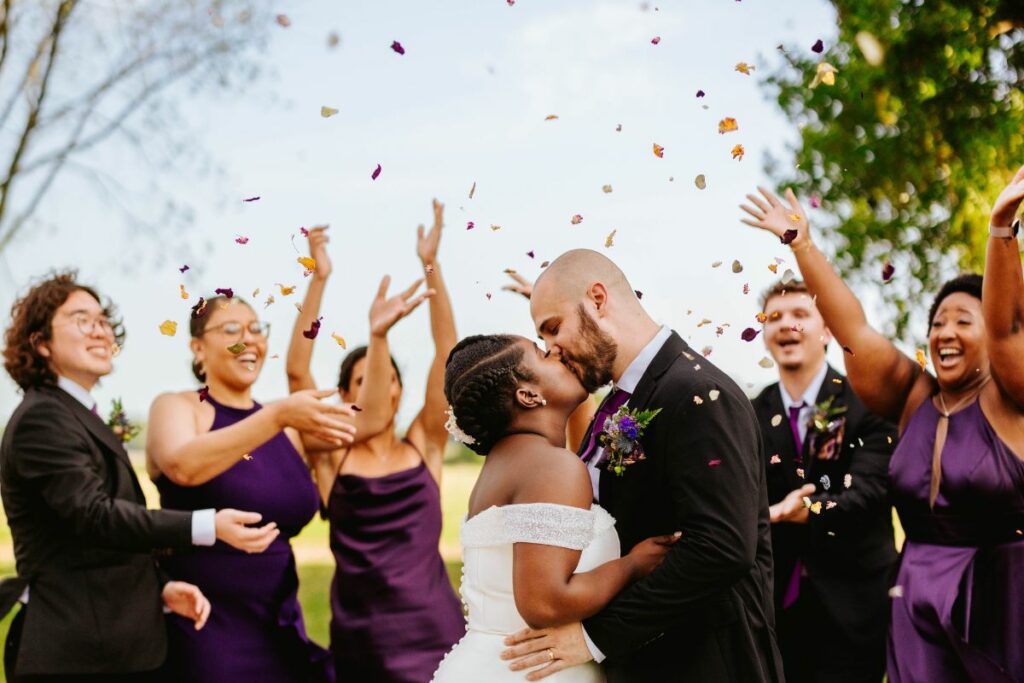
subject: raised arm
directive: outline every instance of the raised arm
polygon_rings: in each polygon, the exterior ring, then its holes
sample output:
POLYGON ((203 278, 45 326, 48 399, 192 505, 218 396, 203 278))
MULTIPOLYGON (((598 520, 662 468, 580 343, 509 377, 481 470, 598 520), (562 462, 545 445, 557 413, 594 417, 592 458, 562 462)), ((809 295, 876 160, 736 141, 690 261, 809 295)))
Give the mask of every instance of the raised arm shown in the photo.
MULTIPOLYGON (((545 628, 576 622, 596 613, 615 597, 623 588, 654 570, 675 540, 671 535, 645 540, 625 557, 605 563, 588 572, 574 574, 582 551, 554 545, 519 542, 513 546, 513 590, 517 610, 531 628, 545 628)), ((529 478, 514 498, 514 503, 552 503, 589 510, 592 496, 589 476, 579 459, 568 452, 547 449, 538 453, 517 453, 517 467, 529 478)))
POLYGON ((192 486, 204 483, 225 471, 286 427, 292 427, 338 447, 351 442, 355 429, 350 423, 354 414, 351 406, 326 403, 320 400, 334 394, 336 390, 304 390, 271 404, 235 424, 225 428, 200 433, 197 422, 196 397, 192 394, 162 394, 152 403, 148 423, 146 451, 150 476, 162 474, 179 485, 192 486))
MULTIPOLYGON (((1015 236, 1007 238, 990 236, 988 240, 983 286, 982 307, 988 341, 988 348, 992 374, 1004 397, 1018 410, 1024 410, 1024 278, 1018 241, 1015 236)), ((1009 229, 1024 197, 1024 166, 1022 166, 996 200, 991 213, 991 227, 1009 229)))
POLYGON ((294 325, 287 353, 286 368, 289 392, 317 388, 310 369, 314 340, 305 337, 303 333, 310 329, 313 322, 319 319, 323 294, 332 269, 326 246, 329 242, 329 237, 326 232, 327 227, 315 227, 309 231, 308 240, 310 253, 316 264, 299 314, 294 325))
POLYGON ((743 223, 766 230, 783 240, 788 240, 804 280, 812 294, 828 328, 843 348, 847 374, 852 387, 871 411, 895 423, 899 423, 931 393, 932 379, 915 361, 898 350, 892 342, 869 325, 860 302, 812 241, 806 215, 792 191, 787 188, 785 205, 770 191, 759 187, 761 197, 748 193, 747 198, 753 206, 744 204, 740 207, 754 219, 741 219, 743 223))
POLYGON ((423 225, 418 226, 417 253, 424 271, 424 276, 428 289, 434 292, 429 304, 431 333, 435 349, 435 355, 428 374, 424 403, 422 408, 410 427, 408 437, 424 454, 427 465, 436 481, 440 481, 441 467, 448 436, 445 426, 447 401, 443 392, 445 365, 448 356, 458 340, 450 298, 441 271, 437 256, 443 225, 443 205, 434 198, 433 202, 434 222, 430 231, 425 233, 423 225))

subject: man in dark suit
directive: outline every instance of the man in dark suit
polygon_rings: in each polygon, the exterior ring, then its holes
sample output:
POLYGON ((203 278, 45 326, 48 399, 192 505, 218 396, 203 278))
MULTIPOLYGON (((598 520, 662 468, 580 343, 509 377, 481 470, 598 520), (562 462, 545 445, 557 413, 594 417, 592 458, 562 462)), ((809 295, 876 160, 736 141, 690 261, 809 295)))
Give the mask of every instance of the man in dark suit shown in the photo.
POLYGON ((777 283, 763 295, 764 343, 778 366, 780 381, 767 387, 753 402, 764 436, 775 570, 775 603, 779 642, 789 683, 824 682, 878 683, 883 677, 889 605, 887 593, 897 558, 888 491, 888 463, 896 441, 896 428, 869 412, 852 391, 844 377, 826 363, 825 354, 830 335, 802 281, 777 283))
POLYGON ((782 681, 782 664, 775 644, 768 507, 761 440, 753 410, 739 386, 669 329, 658 325, 647 314, 622 272, 602 254, 587 250, 573 250, 555 260, 535 284, 530 306, 539 335, 589 390, 615 382, 580 450, 595 483, 595 498, 615 517, 623 554, 648 536, 683 532, 659 568, 618 595, 607 607, 582 623, 541 631, 526 631, 509 638, 515 669, 544 664, 543 676, 593 658, 604 663, 610 683, 682 681, 753 683, 782 681), (645 457, 624 466, 620 474, 598 439, 606 418, 621 404, 632 410, 661 409, 640 439, 645 457))
POLYGON ((176 511, 147 510, 144 497, 121 440, 99 416, 90 392, 99 379, 112 371, 113 350, 123 335, 95 291, 76 282, 73 273, 59 273, 36 285, 13 305, 11 323, 5 334, 4 366, 26 394, 6 426, 0 446, 0 492, 13 538, 18 577, 0 583, 0 610, 5 615, 18 600, 23 603, 11 626, 4 653, 8 681, 91 680, 148 680, 166 657, 166 629, 161 607, 193 619, 200 629, 210 612, 210 604, 195 585, 167 580, 154 561, 152 549, 212 544, 218 539, 250 552, 262 551, 275 533, 271 524, 258 530, 245 526, 259 521, 259 515, 232 510, 176 511))

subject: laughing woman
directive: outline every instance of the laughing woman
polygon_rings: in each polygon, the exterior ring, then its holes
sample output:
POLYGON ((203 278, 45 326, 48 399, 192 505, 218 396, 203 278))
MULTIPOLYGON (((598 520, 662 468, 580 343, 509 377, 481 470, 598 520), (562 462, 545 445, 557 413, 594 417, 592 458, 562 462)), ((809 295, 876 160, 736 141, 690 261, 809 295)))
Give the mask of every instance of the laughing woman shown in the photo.
MULTIPOLYGON (((447 402, 443 393, 444 365, 457 339, 450 302, 437 261, 443 207, 434 201, 435 224, 429 233, 419 232, 418 252, 430 290, 414 298, 419 282, 403 293, 386 299, 388 281, 386 277, 370 310, 370 347, 351 350, 342 363, 338 385, 343 400, 352 401, 368 412, 384 406, 390 415, 385 427, 372 436, 369 429, 360 431, 361 442, 334 452, 317 474, 330 525, 330 543, 337 565, 331 592, 331 645, 338 675, 346 680, 385 683, 426 683, 447 651, 462 637, 465 627, 461 606, 452 589, 438 547, 442 521, 439 486, 443 456, 448 435, 445 427, 447 402), (401 380, 387 349, 387 331, 429 296, 435 355, 428 377, 424 406, 402 438, 396 433, 394 423, 402 393, 401 380)), ((310 233, 310 251, 318 264, 294 331, 288 355, 289 387, 293 391, 314 387, 308 366, 313 344, 301 334, 319 315, 320 302, 330 267, 325 248, 327 237, 321 228, 310 233)))
POLYGON ((872 412, 899 424, 902 437, 890 461, 891 492, 907 537, 893 595, 887 669, 890 683, 1024 682, 1024 538, 1024 285, 1014 217, 1024 195, 1024 166, 997 200, 992 211, 984 277, 965 274, 943 285, 929 310, 929 349, 936 369, 933 376, 868 325, 858 300, 811 241, 805 214, 790 190, 785 204, 765 189, 742 208, 754 218, 743 222, 783 237, 788 230, 798 232, 790 244, 805 280, 829 329, 847 350, 846 365, 852 387, 872 412))
POLYGON ((171 555, 161 563, 172 577, 200 585, 215 607, 205 630, 197 632, 183 618, 169 617, 170 648, 167 663, 170 679, 194 682, 259 681, 278 683, 334 681, 329 654, 308 640, 298 599, 295 562, 289 540, 309 522, 318 509, 317 491, 302 457, 306 448, 336 447, 353 439, 352 408, 320 401, 334 391, 304 391, 262 407, 250 393, 266 357, 268 325, 258 320, 253 310, 240 300, 217 297, 193 309, 191 324, 193 371, 198 381, 208 384, 203 390, 163 394, 153 402, 148 425, 147 468, 161 495, 163 509, 191 510, 230 505, 257 513, 251 523, 264 522, 250 532, 270 542, 263 554, 246 554, 220 543, 194 552, 171 555))

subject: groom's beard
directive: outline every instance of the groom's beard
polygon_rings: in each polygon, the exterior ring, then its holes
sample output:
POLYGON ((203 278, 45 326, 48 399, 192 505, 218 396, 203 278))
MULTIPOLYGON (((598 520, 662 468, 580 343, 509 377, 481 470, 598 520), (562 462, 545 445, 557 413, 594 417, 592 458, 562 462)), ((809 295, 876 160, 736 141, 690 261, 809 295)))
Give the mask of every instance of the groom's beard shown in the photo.
POLYGON ((563 349, 563 356, 574 363, 580 374, 578 378, 583 386, 590 394, 613 381, 612 367, 617 355, 617 344, 611 336, 603 332, 587 312, 583 305, 579 305, 577 311, 579 319, 580 349, 579 354, 566 353, 563 349))

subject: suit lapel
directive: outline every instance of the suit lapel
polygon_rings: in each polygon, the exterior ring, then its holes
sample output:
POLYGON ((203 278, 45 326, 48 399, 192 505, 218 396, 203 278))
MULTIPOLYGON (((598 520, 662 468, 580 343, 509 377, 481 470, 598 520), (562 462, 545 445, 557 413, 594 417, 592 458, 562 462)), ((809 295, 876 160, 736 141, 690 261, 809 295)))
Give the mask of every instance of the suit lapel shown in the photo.
POLYGON ((95 414, 76 399, 58 387, 53 387, 51 394, 56 397, 70 410, 73 415, 89 432, 98 442, 119 458, 131 469, 131 464, 122 442, 102 420, 99 416, 95 414))
MULTIPOLYGON (((816 398, 815 406, 812 406, 812 411, 817 411, 817 406, 831 398, 841 396, 845 385, 844 378, 833 368, 829 365, 824 380, 816 398)), ((814 430, 813 423, 808 428, 804 446, 804 461, 806 465, 809 479, 809 473, 815 464, 816 456, 815 449, 817 445, 815 441, 817 436, 814 430)), ((841 403, 832 405, 841 405, 841 403)))

